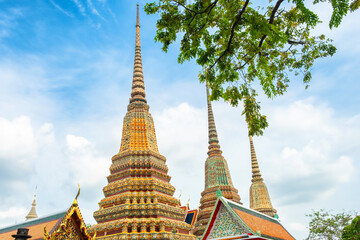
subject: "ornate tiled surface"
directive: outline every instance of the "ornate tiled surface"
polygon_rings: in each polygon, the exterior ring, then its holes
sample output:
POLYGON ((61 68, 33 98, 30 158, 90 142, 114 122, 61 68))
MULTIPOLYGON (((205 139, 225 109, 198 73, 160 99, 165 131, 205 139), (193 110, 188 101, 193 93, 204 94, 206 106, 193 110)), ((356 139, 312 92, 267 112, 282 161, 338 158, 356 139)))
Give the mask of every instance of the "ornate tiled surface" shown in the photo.
POLYGON ((249 232, 239 223, 239 221, 238 220, 234 218, 230 212, 222 205, 216 217, 216 219, 208 239, 218 239, 216 238, 235 236, 249 232))

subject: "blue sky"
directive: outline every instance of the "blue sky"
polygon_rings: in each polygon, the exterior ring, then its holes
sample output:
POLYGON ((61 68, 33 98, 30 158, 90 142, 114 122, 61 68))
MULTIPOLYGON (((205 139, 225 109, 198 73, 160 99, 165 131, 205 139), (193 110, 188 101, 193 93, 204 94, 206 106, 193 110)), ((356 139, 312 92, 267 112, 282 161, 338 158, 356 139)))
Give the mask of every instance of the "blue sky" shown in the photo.
MULTIPOLYGON (((30 208, 35 187, 37 186, 37 212, 41 216, 67 208, 75 197, 78 183, 82 186, 79 204, 87 223, 94 223, 92 216, 103 196, 102 189, 105 185, 112 156, 119 151, 123 119, 130 94, 134 53, 136 1, 94 0, 35 0, 31 1, 15 0, 0 0, 0 227, 22 221, 30 208)), ((320 60, 313 69, 313 79, 309 89, 305 90, 299 79, 293 79, 287 94, 273 100, 269 100, 260 95, 263 111, 268 117, 270 125, 263 137, 253 138, 261 170, 275 207, 278 211, 282 222, 298 240, 306 237, 308 219, 304 216, 314 209, 357 210, 360 199, 359 184, 360 124, 359 104, 360 46, 359 12, 348 14, 339 29, 329 30, 327 24, 331 11, 326 5, 319 5, 316 9, 324 23, 316 29, 333 39, 338 51, 334 57, 320 60)), ((161 44, 154 42, 156 17, 140 12, 142 55, 147 97, 155 123, 159 149, 167 159, 171 181, 177 190, 176 197, 181 193, 183 204, 190 198, 191 207, 197 208, 204 181, 204 165, 207 149, 207 124, 205 88, 197 80, 199 68, 192 62, 177 64, 178 43, 171 47, 168 53, 161 52, 161 44)), ((239 109, 232 108, 220 101, 213 103, 215 118, 221 146, 229 165, 234 185, 238 189, 244 205, 248 206, 248 194, 251 176, 249 147, 244 120, 239 109)))

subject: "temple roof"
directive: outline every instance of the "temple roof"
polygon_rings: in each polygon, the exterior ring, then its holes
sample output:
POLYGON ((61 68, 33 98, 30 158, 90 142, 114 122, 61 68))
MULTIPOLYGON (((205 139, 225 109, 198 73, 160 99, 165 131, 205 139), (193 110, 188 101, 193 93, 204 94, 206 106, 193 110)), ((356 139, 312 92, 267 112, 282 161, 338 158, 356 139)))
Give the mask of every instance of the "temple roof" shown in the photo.
POLYGON ((0 239, 12 239, 11 235, 16 234, 18 228, 28 228, 29 230, 29 235, 32 236, 31 240, 42 239, 43 239, 44 233, 44 228, 46 225, 47 231, 52 232, 64 217, 66 215, 67 211, 65 211, 67 210, 56 213, 43 217, 32 220, 30 220, 17 224, 16 224, 0 229, 0 239))
MULTIPOLYGON (((246 208, 239 204, 233 201, 227 199, 221 196, 218 199, 212 214, 209 222, 203 235, 202 240, 213 239, 219 239, 221 238, 210 238, 209 235, 213 232, 216 225, 216 221, 218 217, 219 210, 222 208, 230 214, 232 218, 241 229, 242 233, 238 235, 239 237, 247 235, 254 239, 261 239, 284 240, 291 240, 295 239, 284 227, 278 220, 274 218, 251 209, 246 208)), ((221 239, 233 239, 237 239, 236 236, 222 236, 221 239)), ((226 224, 230 224, 228 221, 226 224)))
POLYGON ((46 239, 50 240, 61 239, 71 239, 88 240, 92 239, 88 233, 84 222, 78 206, 77 198, 80 193, 80 186, 75 199, 70 207, 67 211, 63 211, 43 217, 27 221, 0 229, 0 239, 13 239, 12 236, 17 233, 17 229, 21 228, 25 228, 29 229, 28 234, 32 237, 31 240, 41 240, 46 239))

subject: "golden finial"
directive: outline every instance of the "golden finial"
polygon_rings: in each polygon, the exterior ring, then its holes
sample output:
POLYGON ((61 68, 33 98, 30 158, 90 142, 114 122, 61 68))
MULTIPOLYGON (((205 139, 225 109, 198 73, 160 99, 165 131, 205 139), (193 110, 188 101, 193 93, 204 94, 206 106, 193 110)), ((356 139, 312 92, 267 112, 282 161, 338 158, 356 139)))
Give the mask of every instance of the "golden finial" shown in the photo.
POLYGON ((44 239, 48 239, 49 236, 46 228, 46 226, 45 224, 44 231, 44 239))
POLYGON ((179 201, 179 206, 181 206, 181 200, 182 192, 180 190, 179 199, 178 197, 179 201))
POLYGON ((80 194, 80 186, 78 183, 78 191, 76 196, 73 202, 73 206, 77 206, 78 204, 78 203, 77 199, 80 194))
POLYGON ((190 198, 190 194, 187 202, 187 209, 191 209, 189 207, 190 198))

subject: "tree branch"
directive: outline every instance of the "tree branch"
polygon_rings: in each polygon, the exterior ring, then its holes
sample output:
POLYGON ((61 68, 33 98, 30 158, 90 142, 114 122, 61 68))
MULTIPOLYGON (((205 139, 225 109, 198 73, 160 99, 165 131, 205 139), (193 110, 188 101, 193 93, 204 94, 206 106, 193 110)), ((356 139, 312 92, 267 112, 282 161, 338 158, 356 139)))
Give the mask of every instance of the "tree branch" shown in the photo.
POLYGON ((248 5, 250 0, 246 0, 246 1, 243 7, 239 13, 237 14, 236 19, 232 26, 231 33, 229 38, 227 47, 223 52, 219 58, 215 61, 213 65, 211 65, 209 69, 211 69, 216 65, 229 50, 232 42, 232 40, 234 36, 235 28, 239 22, 242 16, 245 11, 245 10, 248 5))
POLYGON ((183 4, 175 0, 171 0, 174 2, 185 9, 186 10, 190 12, 196 13, 198 13, 193 10, 187 7, 183 4))
MULTIPOLYGON (((196 12, 192 10, 191 10, 194 14, 191 19, 189 23, 188 24, 189 27, 190 25, 197 15, 198 15, 208 12, 209 8, 210 8, 210 12, 209 10, 210 13, 211 11, 215 6, 217 4, 218 0, 215 0, 215 1, 208 5, 205 10, 204 10, 200 12, 196 12)), ((174 1, 176 0, 171 0, 174 1)))
MULTIPOLYGON (((272 24, 275 18, 275 15, 281 4, 284 0, 278 0, 273 10, 272 11, 269 21, 269 24, 272 24)), ((264 35, 263 35, 259 43, 259 47, 261 47, 264 41, 267 36, 266 34, 264 35)))
POLYGON ((295 45, 299 44, 303 45, 307 43, 304 41, 300 41, 288 40, 288 43, 294 45, 295 43, 295 45))

